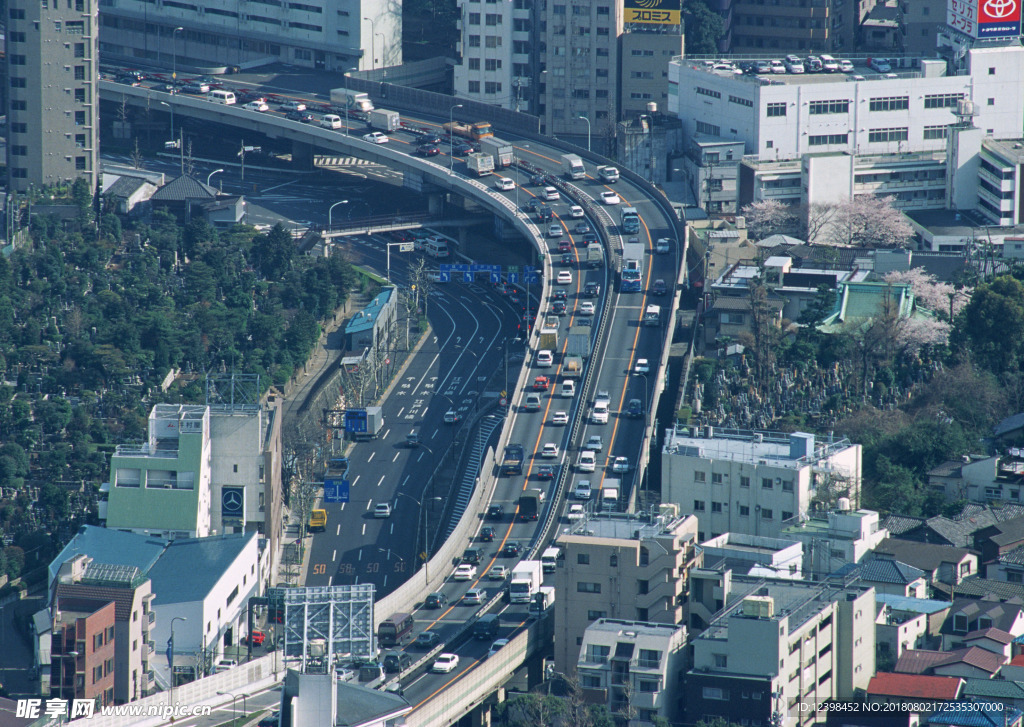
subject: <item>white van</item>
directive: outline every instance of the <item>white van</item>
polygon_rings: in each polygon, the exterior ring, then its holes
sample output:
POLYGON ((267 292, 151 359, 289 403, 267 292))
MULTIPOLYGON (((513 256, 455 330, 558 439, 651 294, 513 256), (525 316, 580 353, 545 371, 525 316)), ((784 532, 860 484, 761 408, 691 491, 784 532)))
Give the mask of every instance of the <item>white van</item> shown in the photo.
POLYGON ((560 556, 560 549, 557 547, 548 547, 542 553, 541 558, 542 570, 546 573, 553 573, 557 568, 557 562, 560 556))
POLYGON ((332 114, 327 114, 321 117, 320 125, 321 127, 331 129, 342 129, 342 122, 339 116, 332 114))
POLYGON ((210 101, 227 105, 232 105, 236 104, 236 97, 234 93, 230 91, 221 89, 215 89, 209 93, 207 97, 210 101))
POLYGON ((435 258, 448 258, 450 254, 447 241, 434 238, 427 241, 424 249, 426 254, 435 258))

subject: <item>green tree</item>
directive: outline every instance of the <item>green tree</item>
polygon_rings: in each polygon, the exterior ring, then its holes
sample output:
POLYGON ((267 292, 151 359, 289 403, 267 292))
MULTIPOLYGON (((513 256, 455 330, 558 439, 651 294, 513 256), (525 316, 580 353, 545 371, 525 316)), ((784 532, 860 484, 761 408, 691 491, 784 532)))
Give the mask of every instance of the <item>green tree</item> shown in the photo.
POLYGON ((1024 283, 1009 276, 1001 276, 992 282, 978 286, 963 313, 958 319, 953 341, 963 343, 981 366, 997 374, 1020 368, 1020 359, 1024 344, 1024 283))
POLYGON ((71 421, 72 411, 70 403, 64 398, 52 397, 46 400, 41 400, 36 402, 33 409, 36 420, 42 427, 44 432, 48 434, 57 434, 63 431, 71 421))
POLYGON ((294 252, 295 244, 290 235, 279 222, 266 235, 258 235, 254 241, 253 249, 256 265, 265 278, 272 280, 281 280, 290 267, 294 252))
POLYGON ((721 16, 713 10, 702 0, 689 0, 685 3, 683 11, 685 27, 685 50, 688 55, 715 54, 719 53, 718 42, 724 33, 724 22, 721 16))

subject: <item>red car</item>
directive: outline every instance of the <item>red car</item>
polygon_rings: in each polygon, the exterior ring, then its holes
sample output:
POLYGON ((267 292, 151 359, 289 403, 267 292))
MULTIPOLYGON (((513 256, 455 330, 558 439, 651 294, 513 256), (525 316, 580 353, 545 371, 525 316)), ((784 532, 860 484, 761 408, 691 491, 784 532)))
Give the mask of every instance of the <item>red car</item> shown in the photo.
POLYGON ((544 376, 537 376, 533 384, 533 389, 536 391, 547 391, 549 387, 550 383, 548 377, 544 376))
POLYGON ((257 630, 253 630, 250 634, 248 638, 244 637, 242 639, 242 643, 250 643, 255 646, 260 646, 264 643, 266 636, 264 632, 257 630))

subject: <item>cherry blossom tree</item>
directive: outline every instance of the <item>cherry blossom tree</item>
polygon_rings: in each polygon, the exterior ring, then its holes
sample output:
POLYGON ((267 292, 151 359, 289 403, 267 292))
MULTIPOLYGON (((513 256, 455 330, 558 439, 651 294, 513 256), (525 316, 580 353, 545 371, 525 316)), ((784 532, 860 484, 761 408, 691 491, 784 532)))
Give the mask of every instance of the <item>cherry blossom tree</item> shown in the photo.
POLYGON ((753 239, 758 240, 779 232, 789 232, 794 227, 795 217, 793 211, 789 206, 776 200, 768 199, 753 202, 743 207, 742 212, 745 218, 748 232, 753 239))
POLYGON ((828 244, 868 247, 898 247, 906 244, 913 235, 913 230, 900 211, 893 207, 891 197, 879 197, 872 195, 862 195, 841 203, 835 206, 835 214, 823 232, 824 242, 828 244))
POLYGON ((957 287, 949 283, 939 281, 932 275, 927 274, 923 268, 918 267, 903 271, 894 271, 887 274, 884 278, 887 283, 909 283, 918 304, 937 315, 943 320, 950 321, 955 318, 971 299, 973 288, 957 287))

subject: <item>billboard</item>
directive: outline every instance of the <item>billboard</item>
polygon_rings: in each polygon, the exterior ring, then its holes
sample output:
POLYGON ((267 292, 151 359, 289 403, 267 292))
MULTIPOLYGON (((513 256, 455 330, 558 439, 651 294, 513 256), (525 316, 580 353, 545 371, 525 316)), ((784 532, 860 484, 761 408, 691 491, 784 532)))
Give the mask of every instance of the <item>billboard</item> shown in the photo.
POLYGON ((681 0, 624 0, 624 23, 639 23, 669 25, 681 25, 681 0))
POLYGON ((948 0, 947 9, 947 26, 975 39, 986 39, 1019 36, 1021 31, 1021 0, 948 0))

